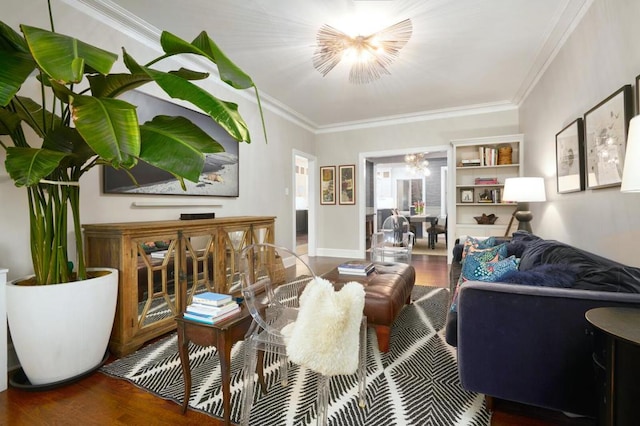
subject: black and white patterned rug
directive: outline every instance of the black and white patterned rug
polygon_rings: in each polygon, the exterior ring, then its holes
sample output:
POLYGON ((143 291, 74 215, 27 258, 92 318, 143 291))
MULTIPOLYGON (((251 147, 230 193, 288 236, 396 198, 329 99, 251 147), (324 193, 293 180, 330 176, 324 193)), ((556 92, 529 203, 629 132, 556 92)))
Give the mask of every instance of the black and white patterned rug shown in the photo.
MULTIPOLYGON (((334 426, 343 425, 392 426, 457 425, 484 426, 489 425, 491 415, 485 407, 483 396, 465 391, 461 386, 457 371, 455 350, 446 344, 442 334, 449 296, 447 288, 416 286, 412 295, 415 303, 404 308, 392 329, 390 350, 387 354, 378 352, 375 334, 370 328, 368 337, 366 407, 362 410, 357 403, 357 381, 354 376, 338 376, 331 379, 331 404, 329 408, 329 425, 334 426)), ((293 365, 289 370, 288 387, 281 387, 275 362, 265 358, 265 378, 268 388, 268 395, 255 392, 257 399, 252 408, 251 425, 304 425, 315 424, 316 410, 316 384, 315 375, 293 365)), ((101 368, 104 373, 127 380, 161 397, 182 404, 184 387, 177 345, 177 337, 174 332, 168 337, 101 368)), ((191 344, 189 349, 193 384, 189 404, 190 408, 222 418, 222 400, 219 363, 214 347, 204 348, 191 344)), ((241 342, 233 347, 231 389, 232 421, 239 422, 241 407, 243 346, 241 342)))

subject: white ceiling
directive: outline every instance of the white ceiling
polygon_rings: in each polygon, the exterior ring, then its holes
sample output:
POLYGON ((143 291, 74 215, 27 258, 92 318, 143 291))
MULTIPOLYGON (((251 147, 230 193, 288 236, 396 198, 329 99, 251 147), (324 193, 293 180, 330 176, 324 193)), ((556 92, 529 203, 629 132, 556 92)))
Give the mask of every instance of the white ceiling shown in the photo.
POLYGON ((169 31, 187 40, 193 39, 200 30, 205 30, 228 55, 251 76, 268 103, 277 106, 308 126, 319 131, 349 124, 360 124, 387 118, 413 117, 437 113, 508 109, 516 107, 524 98, 541 72, 582 16, 593 0, 402 0, 388 1, 316 0, 187 0, 175 1, 139 0, 80 0, 97 5, 114 19, 146 29, 139 34, 151 34, 157 29, 169 31), (391 74, 363 86, 348 83, 348 67, 341 63, 324 78, 312 65, 316 31, 325 23, 348 33, 347 23, 359 18, 363 26, 360 34, 370 34, 409 17, 413 24, 413 35, 389 70, 391 74))

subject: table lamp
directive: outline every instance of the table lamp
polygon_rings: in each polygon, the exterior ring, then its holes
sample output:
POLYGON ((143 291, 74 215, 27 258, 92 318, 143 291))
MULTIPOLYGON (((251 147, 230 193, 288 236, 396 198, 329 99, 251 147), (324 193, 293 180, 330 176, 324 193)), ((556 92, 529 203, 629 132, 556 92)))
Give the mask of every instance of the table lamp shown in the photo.
POLYGON ((532 233, 532 230, 530 222, 533 216, 529 209, 529 202, 539 202, 546 201, 546 195, 543 177, 515 177, 505 179, 504 193, 502 198, 504 202, 518 202, 517 207, 513 214, 504 236, 508 235, 514 216, 519 222, 518 230, 523 230, 532 233))
POLYGON ((640 160, 640 115, 639 115, 632 118, 629 125, 629 130, 627 140, 625 159, 621 187, 621 192, 640 192, 640 167, 637 167, 638 160, 640 160))

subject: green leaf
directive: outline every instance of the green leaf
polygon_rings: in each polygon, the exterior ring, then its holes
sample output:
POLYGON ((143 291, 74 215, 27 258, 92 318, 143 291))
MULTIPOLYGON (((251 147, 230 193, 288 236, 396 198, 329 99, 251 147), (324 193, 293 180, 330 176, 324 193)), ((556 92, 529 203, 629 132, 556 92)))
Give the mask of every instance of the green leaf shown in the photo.
POLYGON ((41 179, 45 178, 57 168, 59 164, 67 155, 60 152, 42 149, 19 147, 8 147, 5 163, 6 169, 10 176, 15 182, 16 186, 29 186, 36 185, 41 179))
POLYGON ((114 167, 132 167, 136 163, 140 150, 140 138, 136 107, 122 100, 104 98, 100 99, 89 96, 78 96, 72 100, 73 111, 72 118, 77 129, 87 143, 97 154, 114 167))
POLYGON ((21 52, 22 53, 28 53, 29 51, 28 47, 24 39, 18 32, 14 30, 3 22, 0 21, 0 50, 21 52))
POLYGON ((0 51, 0 77, 0 106, 6 106, 15 95, 37 65, 29 55, 24 53, 4 51, 0 51))
POLYGON ((32 55, 40 68, 54 79, 63 83, 79 83, 82 79, 84 65, 102 74, 107 74, 117 58, 115 54, 93 46, 71 37, 37 28, 24 25, 20 25, 32 55))
POLYGON ((105 76, 101 75, 96 75, 88 76, 88 78, 93 96, 100 98, 115 98, 128 91, 139 87, 148 82, 153 81, 146 73, 139 73, 137 74, 110 74, 105 76))
POLYGON ((140 153, 140 159, 154 166, 192 181, 197 182, 204 165, 204 153, 224 152, 224 148, 199 127, 184 117, 157 116, 152 120, 143 124, 141 128, 142 145, 140 153))
POLYGON ((213 119, 217 123, 226 130, 229 135, 239 142, 243 141, 250 142, 250 136, 247 125, 241 116, 238 111, 238 105, 234 103, 220 100, 203 89, 190 82, 170 74, 154 70, 147 69, 147 72, 154 80, 167 94, 173 98, 181 99, 191 103, 199 108, 213 119))
POLYGON ((161 36, 161 44, 165 53, 173 55, 183 53, 190 53, 200 55, 206 57, 217 65, 220 77, 224 82, 237 89, 244 89, 255 86, 251 78, 228 58, 210 37, 203 31, 190 43, 164 30, 161 36))
POLYGON ((0 135, 11 135, 19 126, 21 121, 19 116, 15 113, 11 111, 6 108, 0 108, 0 135))
POLYGON ((12 97, 17 93, 21 86, 35 68, 36 64, 30 54, 25 40, 15 31, 4 23, 0 21, 0 65, 0 101, 0 106, 4 106, 8 105, 12 97))
POLYGON ((176 71, 169 71, 169 73, 177 76, 182 78, 186 80, 203 80, 209 77, 210 74, 206 72, 202 72, 191 70, 185 68, 181 68, 176 71))
POLYGON ((43 110, 42 106, 31 99, 30 98, 18 96, 13 104, 19 117, 26 123, 42 138, 44 138, 48 129, 53 129, 63 125, 60 117, 48 111, 44 111, 44 122, 43 119, 43 110))

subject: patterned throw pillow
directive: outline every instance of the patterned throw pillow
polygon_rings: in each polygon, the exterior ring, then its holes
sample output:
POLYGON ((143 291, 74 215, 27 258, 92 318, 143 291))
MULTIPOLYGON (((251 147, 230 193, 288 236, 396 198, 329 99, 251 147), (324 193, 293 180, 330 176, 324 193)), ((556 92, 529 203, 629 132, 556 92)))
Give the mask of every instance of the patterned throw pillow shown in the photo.
POLYGON ((514 255, 501 260, 494 260, 485 262, 474 256, 469 256, 464 265, 461 273, 464 277, 464 281, 475 281, 494 282, 499 281, 507 272, 517 271, 519 261, 514 255))
POLYGON ((477 263, 497 262, 506 258, 507 256, 507 247, 506 242, 493 247, 482 249, 477 248, 473 246, 469 247, 468 255, 462 261, 462 271, 460 275, 452 301, 451 310, 455 313, 457 302, 457 294, 458 296, 460 286, 464 284, 464 282, 470 279, 476 279, 474 278, 468 278, 464 271, 469 268, 474 268, 477 263))
POLYGON ((464 243, 462 255, 462 259, 464 259, 471 248, 482 249, 492 248, 492 247, 496 246, 496 238, 492 236, 485 239, 480 239, 473 237, 467 237, 464 243))

